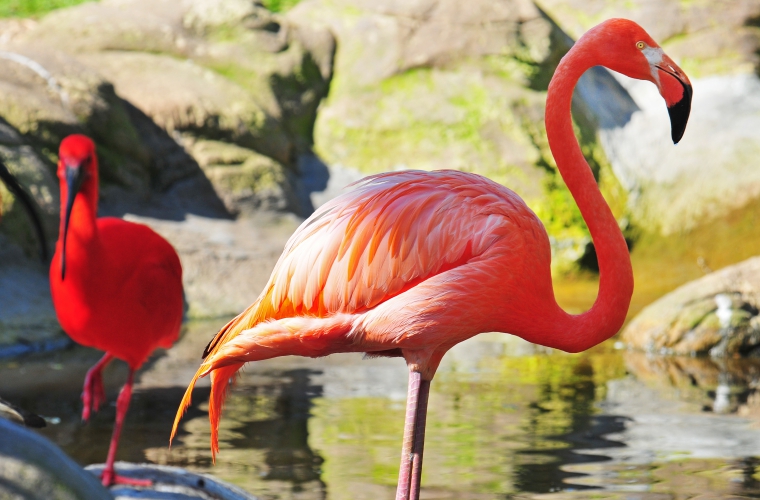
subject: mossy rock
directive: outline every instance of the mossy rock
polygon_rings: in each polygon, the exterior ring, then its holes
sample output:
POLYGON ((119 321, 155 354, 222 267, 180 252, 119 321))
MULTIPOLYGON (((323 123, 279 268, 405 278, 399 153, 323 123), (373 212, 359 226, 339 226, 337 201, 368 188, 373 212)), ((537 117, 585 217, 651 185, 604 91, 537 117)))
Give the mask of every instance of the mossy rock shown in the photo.
POLYGON ((760 28, 757 23, 760 13, 760 2, 756 0, 739 0, 731 3, 728 9, 726 4, 704 0, 665 0, 654 2, 638 0, 543 0, 540 6, 574 38, 605 19, 620 17, 634 20, 644 27, 681 66, 693 79, 709 75, 744 73, 754 71, 758 61, 757 56, 760 45, 760 28))
POLYGON ((278 210, 293 209, 296 202, 294 192, 286 168, 281 164, 252 150, 219 141, 200 140, 195 142, 190 150, 226 207, 232 213, 249 215, 259 209, 278 210))
MULTIPOLYGON (((377 9, 359 0, 322 1, 302 2, 288 14, 300 23, 330 27, 337 36, 336 73, 328 99, 322 104, 315 128, 315 149, 330 164, 354 168, 367 174, 406 168, 427 170, 449 168, 481 174, 509 187, 522 196, 548 228, 553 251, 553 270, 560 273, 575 270, 588 254, 591 240, 578 208, 559 175, 549 148, 543 123, 546 88, 552 72, 572 41, 534 6, 519 2, 478 2, 465 8, 459 3, 443 0, 431 3, 423 15, 418 4, 389 4, 377 9)), ((622 227, 627 227, 627 194, 616 179, 600 145, 593 119, 578 113, 577 134, 604 194, 609 198, 622 227)))
POLYGON ((691 355, 707 354, 716 357, 755 355, 760 344, 760 317, 757 312, 760 301, 760 289, 756 286, 760 281, 760 258, 755 257, 736 265, 714 272, 680 287, 647 307, 625 327, 620 339, 632 348, 653 353, 691 355))

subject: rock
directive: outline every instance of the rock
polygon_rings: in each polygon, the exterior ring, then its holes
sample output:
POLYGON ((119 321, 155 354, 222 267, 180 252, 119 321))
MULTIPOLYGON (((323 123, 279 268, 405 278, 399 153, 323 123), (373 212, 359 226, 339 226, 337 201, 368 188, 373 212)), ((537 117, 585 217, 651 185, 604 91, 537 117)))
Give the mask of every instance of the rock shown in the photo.
POLYGON ((297 25, 252 1, 188 0, 179 3, 167 0, 107 0, 54 11, 38 22, 10 27, 0 47, 38 63, 59 85, 63 93, 45 88, 45 80, 26 68, 20 69, 25 79, 6 92, 8 105, 0 98, 0 116, 8 114, 11 123, 51 152, 63 136, 72 132, 87 132, 95 138, 103 165, 102 182, 122 189, 102 189, 104 198, 129 198, 135 201, 150 199, 151 189, 161 192, 202 173, 193 157, 165 159, 166 141, 151 132, 145 135, 144 117, 156 123, 181 149, 197 141, 221 141, 245 148, 271 159, 239 173, 233 181, 217 172, 210 180, 232 213, 246 213, 254 206, 270 206, 300 211, 289 194, 296 187, 298 156, 312 153, 312 133, 317 107, 329 88, 335 44, 328 30, 297 25))
POLYGON ((757 310, 760 305, 760 289, 756 286, 760 281, 760 257, 755 257, 741 263, 728 267, 682 286, 642 310, 621 333, 621 340, 632 348, 654 353, 687 355, 706 354, 715 357, 743 355, 754 355, 760 343, 760 317, 757 310))
POLYGON ((95 476, 85 471, 48 440, 22 427, 0 418, 0 433, 3 437, 0 441, 0 497, 16 500, 88 500, 113 499, 112 495, 103 487, 95 476))
POLYGON ((250 93, 222 76, 189 60, 182 61, 166 55, 157 54, 109 51, 104 53, 82 55, 78 57, 95 68, 115 85, 116 92, 149 117, 158 125, 170 134, 177 132, 188 132, 196 136, 215 138, 253 148, 287 163, 289 156, 289 142, 278 122, 271 119, 250 93))
MULTIPOLYGON (((59 207, 59 200, 57 180, 50 170, 49 164, 36 153, 33 148, 21 142, 15 144, 6 142, 0 137, 0 155, 11 173, 31 196, 36 205, 47 240, 52 242, 57 234, 58 227, 57 214, 59 207)), ((39 245, 26 211, 15 202, 15 198, 1 182, 0 184, 0 232, 21 246, 28 256, 39 253, 33 249, 39 245)), ((4 126, 21 140, 17 132, 0 120, 0 131, 4 126)))
POLYGON ((760 45, 760 31, 756 22, 760 14, 760 0, 750 0, 703 2, 683 2, 676 0, 651 1, 647 0, 542 0, 541 7, 573 37, 577 38, 585 31, 605 19, 616 17, 629 18, 641 24, 655 40, 659 41, 670 56, 683 62, 683 69, 694 78, 718 74, 751 72, 757 64, 760 45))
MULTIPOLYGON (((135 479, 147 479, 153 482, 152 486, 148 488, 114 485, 109 489, 116 500, 126 500, 134 498, 157 500, 190 500, 195 498, 206 500, 254 500, 258 498, 241 489, 205 474, 196 474, 177 467, 148 464, 134 464, 123 462, 116 462, 115 466, 118 474, 135 479)), ((86 466, 86 470, 96 475, 102 472, 103 464, 86 466)))
POLYGON ((288 171, 279 163, 250 149, 219 141, 198 140, 190 148, 190 152, 198 161, 204 173, 214 186, 227 209, 232 213, 251 215, 261 209, 280 211, 291 209, 298 213, 302 212, 288 176, 288 171))
POLYGON ((60 140, 72 133, 87 133, 96 140, 101 159, 101 171, 104 184, 116 184, 143 195, 148 192, 150 182, 145 151, 139 141, 120 98, 116 96, 112 85, 79 61, 55 48, 39 48, 14 46, 11 51, 0 52, 0 65, 2 77, 0 85, 4 90, 0 95, 0 115, 26 138, 39 152, 56 151, 60 140), (56 87, 51 90, 51 81, 56 87))
MULTIPOLYGON (((286 15, 300 25, 327 26, 339 39, 334 78, 328 100, 321 106, 315 129, 316 150, 327 164, 372 173, 408 168, 424 169, 450 168, 480 173, 512 188, 523 197, 548 227, 552 238, 555 270, 571 266, 583 255, 590 238, 574 202, 561 181, 548 148, 543 123, 545 91, 554 68, 572 41, 531 2, 522 0, 478 1, 465 4, 451 0, 423 0, 411 2, 348 0, 333 1, 309 0, 301 2, 286 15)), ((583 146, 593 160, 603 191, 623 194, 613 211, 622 219, 625 211, 625 196, 606 163, 590 122, 581 125, 583 146)))
POLYGON ((28 259, 17 245, 11 244, 6 236, 0 234, 0 358, 64 347, 71 342, 59 327, 51 299, 46 267, 36 259, 28 259))
POLYGON ((655 87, 644 82, 624 81, 640 108, 623 127, 601 130, 602 141, 618 178, 631 194, 633 218, 643 228, 665 235, 682 233, 750 204, 760 202, 760 174, 753 166, 753 160, 760 152, 760 81, 754 74, 710 77, 693 81, 694 91, 692 115, 683 140, 674 148, 669 138, 669 121, 655 87))

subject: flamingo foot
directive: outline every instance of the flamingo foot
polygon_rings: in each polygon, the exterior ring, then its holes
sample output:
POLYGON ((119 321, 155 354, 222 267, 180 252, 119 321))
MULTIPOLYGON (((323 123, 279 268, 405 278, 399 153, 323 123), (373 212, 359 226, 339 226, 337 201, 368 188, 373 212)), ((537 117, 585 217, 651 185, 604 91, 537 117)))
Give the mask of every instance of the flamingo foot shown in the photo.
POLYGON ((112 360, 113 356, 108 353, 87 372, 84 383, 83 390, 81 397, 83 404, 82 418, 83 422, 88 422, 91 415, 98 411, 102 403, 106 402, 102 379, 102 371, 108 363, 112 360))
POLYGON ((122 485, 142 487, 150 487, 154 484, 151 480, 145 479, 138 479, 120 475, 117 475, 113 467, 104 469, 100 476, 103 486, 108 487, 115 485, 122 485))

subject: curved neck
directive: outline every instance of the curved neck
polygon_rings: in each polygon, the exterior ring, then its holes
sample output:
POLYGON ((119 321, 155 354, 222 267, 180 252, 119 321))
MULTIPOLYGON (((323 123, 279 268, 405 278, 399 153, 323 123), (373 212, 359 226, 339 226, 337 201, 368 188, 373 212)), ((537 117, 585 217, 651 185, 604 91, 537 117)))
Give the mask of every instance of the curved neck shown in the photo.
POLYGON ((617 333, 625 320, 633 290, 633 277, 630 259, 626 243, 611 211, 602 196, 590 168, 583 155, 573 130, 571 111, 572 96, 576 83, 585 71, 596 65, 591 50, 585 50, 589 47, 582 38, 562 59, 549 86, 546 107, 546 127, 549 144, 560 173, 577 204, 591 234, 598 259, 600 280, 598 296, 591 309, 580 315, 561 314, 557 323, 558 331, 552 346, 566 351, 577 352, 593 346, 617 333))

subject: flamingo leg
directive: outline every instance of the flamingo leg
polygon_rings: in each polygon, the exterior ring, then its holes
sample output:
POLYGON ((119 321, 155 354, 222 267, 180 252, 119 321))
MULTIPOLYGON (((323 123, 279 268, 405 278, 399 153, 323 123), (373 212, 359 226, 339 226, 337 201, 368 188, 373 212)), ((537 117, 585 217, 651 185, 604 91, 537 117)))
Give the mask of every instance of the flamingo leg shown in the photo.
POLYGON ((430 381, 422 379, 421 373, 414 371, 410 371, 403 443, 398 485, 396 495, 396 500, 418 500, 419 498, 426 419, 427 406, 430 387, 430 381))
POLYGON ((114 465, 119 440, 122 427, 131 399, 134 374, 134 370, 130 367, 129 375, 125 384, 119 394, 117 401, 117 408, 115 424, 105 466, 101 475, 101 481, 104 486, 108 487, 114 484, 123 484, 137 486, 151 486, 151 481, 135 479, 117 475, 115 472, 114 465))
POLYGON ((102 371, 113 358, 113 354, 107 353, 86 373, 81 399, 83 403, 82 420, 86 423, 92 414, 98 411, 100 406, 105 400, 105 396, 102 379, 102 371))

